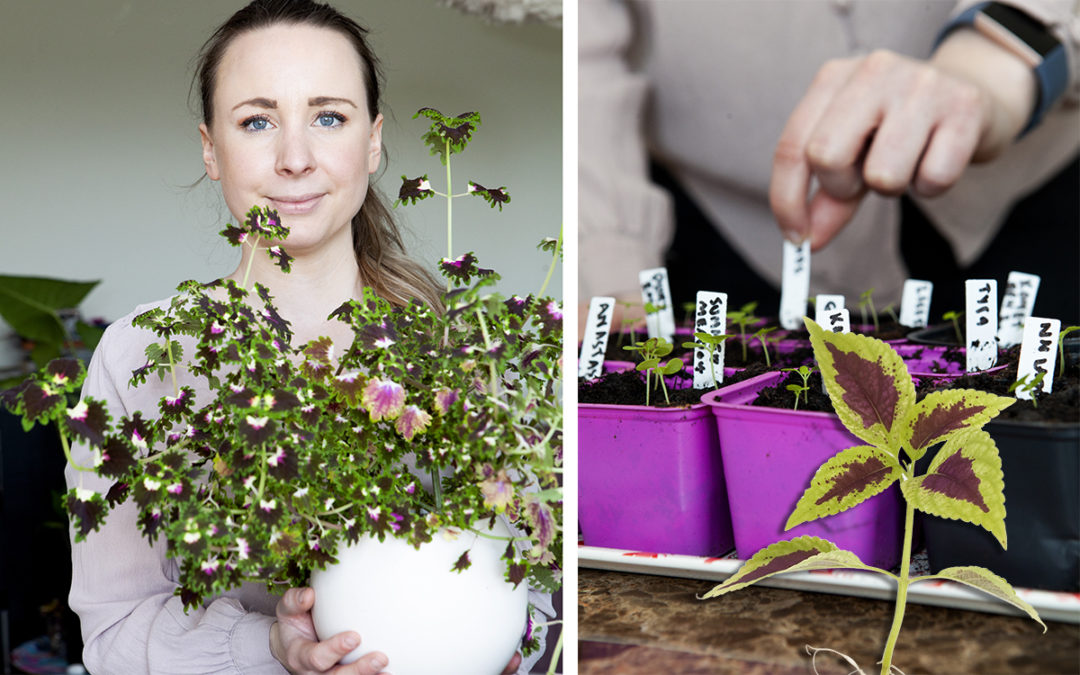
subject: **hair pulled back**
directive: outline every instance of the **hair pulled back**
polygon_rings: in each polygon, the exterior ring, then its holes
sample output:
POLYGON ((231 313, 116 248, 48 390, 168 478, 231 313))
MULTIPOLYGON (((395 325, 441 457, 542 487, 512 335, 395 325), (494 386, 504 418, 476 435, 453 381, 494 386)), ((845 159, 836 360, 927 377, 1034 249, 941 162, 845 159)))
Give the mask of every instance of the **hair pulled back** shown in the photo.
MULTIPOLYGON (((380 110, 382 76, 378 60, 366 40, 368 30, 329 5, 308 0, 255 0, 235 13, 216 30, 202 47, 197 58, 195 80, 198 84, 201 119, 210 128, 213 122, 213 100, 219 66, 228 47, 238 36, 250 31, 279 24, 302 24, 332 30, 344 36, 354 48, 362 63, 367 106, 372 122, 380 110)), ((431 274, 406 255, 400 232, 382 195, 369 183, 363 206, 351 221, 352 241, 362 280, 380 296, 395 305, 402 306, 416 298, 435 308, 441 308, 440 290, 431 274)))

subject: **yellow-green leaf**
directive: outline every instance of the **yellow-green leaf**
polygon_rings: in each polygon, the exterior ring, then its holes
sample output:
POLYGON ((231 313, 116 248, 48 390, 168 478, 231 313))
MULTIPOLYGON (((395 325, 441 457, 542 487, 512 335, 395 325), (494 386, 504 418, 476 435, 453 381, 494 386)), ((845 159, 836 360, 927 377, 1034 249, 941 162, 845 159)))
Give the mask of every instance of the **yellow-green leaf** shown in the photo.
POLYGON ((841 421, 854 435, 870 444, 884 448, 899 448, 901 423, 915 401, 914 383, 902 359, 888 344, 876 339, 853 333, 833 333, 825 330, 809 318, 804 318, 818 365, 834 408, 841 421))
POLYGON ((953 434, 936 455, 926 474, 900 484, 904 496, 913 507, 927 513, 941 517, 961 520, 983 527, 995 536, 1003 548, 1007 548, 1005 517, 1004 483, 1000 457, 993 439, 982 429, 968 429, 953 434))
POLYGON ((747 586, 760 580, 777 574, 818 569, 833 569, 837 568, 862 569, 880 572, 883 571, 866 565, 852 552, 840 549, 829 541, 809 536, 803 536, 787 541, 782 541, 774 543, 756 553, 733 575, 703 595, 702 599, 712 598, 747 586))
POLYGON ((965 429, 980 428, 1013 403, 1015 399, 975 390, 960 389, 933 392, 917 403, 909 412, 902 426, 904 447, 913 460, 920 459, 928 448, 947 439, 957 432, 965 429))
POLYGON ((785 531, 805 522, 835 514, 853 507, 888 488, 893 482, 899 479, 902 473, 896 458, 872 446, 858 446, 842 451, 823 464, 816 472, 809 487, 801 497, 785 526, 785 531))
MULTIPOLYGON (((1000 599, 1022 610, 1043 627, 1045 633, 1047 628, 1035 609, 1028 603, 1019 597, 1009 583, 1003 578, 984 568, 972 566, 947 568, 934 575, 926 578, 930 579, 943 578, 958 582, 977 589, 1000 599)), ((912 581, 922 580, 917 578, 912 581)))

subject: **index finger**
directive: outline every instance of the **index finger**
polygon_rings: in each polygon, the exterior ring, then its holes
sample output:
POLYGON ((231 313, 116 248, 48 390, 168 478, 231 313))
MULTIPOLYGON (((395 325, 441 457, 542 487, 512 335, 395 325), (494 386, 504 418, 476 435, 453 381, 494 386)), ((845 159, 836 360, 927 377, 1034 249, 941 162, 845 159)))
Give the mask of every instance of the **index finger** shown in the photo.
POLYGON ((806 153, 806 145, 821 117, 840 88, 848 78, 856 64, 854 60, 833 60, 824 64, 815 77, 809 88, 792 112, 781 134, 774 153, 772 174, 769 189, 770 205, 785 237, 792 242, 801 243, 810 234, 810 218, 808 200, 812 172, 806 153))

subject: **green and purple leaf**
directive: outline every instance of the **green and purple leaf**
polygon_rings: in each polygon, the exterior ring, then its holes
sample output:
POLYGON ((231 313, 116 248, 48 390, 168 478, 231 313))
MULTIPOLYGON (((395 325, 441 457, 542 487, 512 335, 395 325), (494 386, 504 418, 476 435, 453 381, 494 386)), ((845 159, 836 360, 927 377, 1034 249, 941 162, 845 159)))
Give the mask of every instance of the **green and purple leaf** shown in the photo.
POLYGON ((901 424, 915 400, 914 382, 901 358, 887 343, 855 333, 834 333, 826 331, 809 318, 804 318, 816 359, 828 393, 839 419, 854 435, 872 445, 890 448, 897 447, 901 424))
POLYGON ((429 425, 431 421, 431 415, 422 409, 415 405, 409 405, 404 407, 403 411, 396 421, 395 428, 406 440, 411 442, 415 435, 423 432, 429 425))
POLYGON ((913 578, 912 583, 930 579, 946 579, 960 583, 976 589, 995 597, 1023 611, 1042 626, 1045 634, 1047 627, 1033 607, 1018 596, 1010 584, 1003 578, 984 568, 972 566, 946 568, 936 574, 920 578, 913 578))
POLYGON ((81 361, 75 358, 59 358, 51 361, 46 365, 45 372, 50 388, 59 393, 71 393, 76 392, 85 378, 86 372, 81 361))
POLYGON ((925 475, 900 483, 903 494, 911 506, 923 512, 945 518, 962 520, 983 527, 995 536, 1003 548, 1007 548, 1005 517, 1004 481, 999 454, 992 438, 982 429, 969 429, 953 434, 938 452, 925 475))
POLYGON ((99 528, 108 510, 108 506, 101 495, 91 490, 80 488, 72 488, 66 495, 66 506, 75 527, 75 538, 76 542, 83 541, 88 533, 99 528))
POLYGON ((497 208, 500 212, 504 204, 510 203, 511 199, 505 186, 497 188, 487 188, 470 180, 467 190, 469 194, 480 197, 487 201, 492 208, 497 208))
POLYGON ((980 428, 1014 402, 1014 398, 1000 396, 975 390, 945 390, 930 393, 912 408, 903 424, 903 435, 904 447, 913 460, 921 458, 929 447, 946 440, 957 432, 967 429, 980 428))
POLYGON ((413 204, 435 195, 435 193, 432 189, 426 174, 416 178, 410 179, 403 175, 402 178, 402 185, 399 192, 397 204, 413 204))
POLYGON ((803 523, 839 513, 853 507, 885 490, 902 475, 898 460, 886 452, 872 446, 857 446, 845 450, 832 457, 819 468, 786 523, 785 530, 803 523))
POLYGON ((109 416, 103 404, 99 401, 89 398, 80 401, 74 407, 67 410, 66 415, 63 419, 63 424, 67 431, 77 438, 81 438, 91 445, 98 446, 104 442, 104 435, 108 426, 109 416))
POLYGON ((382 419, 392 420, 398 417, 404 408, 405 394, 403 387, 395 382, 378 378, 371 378, 364 388, 362 399, 363 406, 369 413, 371 421, 378 421, 382 419))
POLYGON ((860 569, 879 572, 883 571, 866 565, 852 552, 840 549, 829 541, 809 536, 803 536, 787 541, 782 541, 774 543, 756 553, 732 576, 703 595, 701 599, 711 598, 743 588, 763 579, 782 573, 823 569, 860 569))

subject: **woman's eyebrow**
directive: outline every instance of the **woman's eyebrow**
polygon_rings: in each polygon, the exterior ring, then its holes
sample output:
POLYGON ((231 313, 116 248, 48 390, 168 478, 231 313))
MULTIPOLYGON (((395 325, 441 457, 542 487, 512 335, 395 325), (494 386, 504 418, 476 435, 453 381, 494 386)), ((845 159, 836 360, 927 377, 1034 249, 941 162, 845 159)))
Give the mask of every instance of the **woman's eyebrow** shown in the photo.
MULTIPOLYGON (((312 107, 344 103, 356 108, 357 104, 351 100, 343 97, 321 96, 308 99, 308 105, 312 107)), ((256 97, 241 102, 233 107, 234 112, 237 109, 246 105, 250 105, 267 109, 277 109, 277 101, 261 97, 256 97)))

